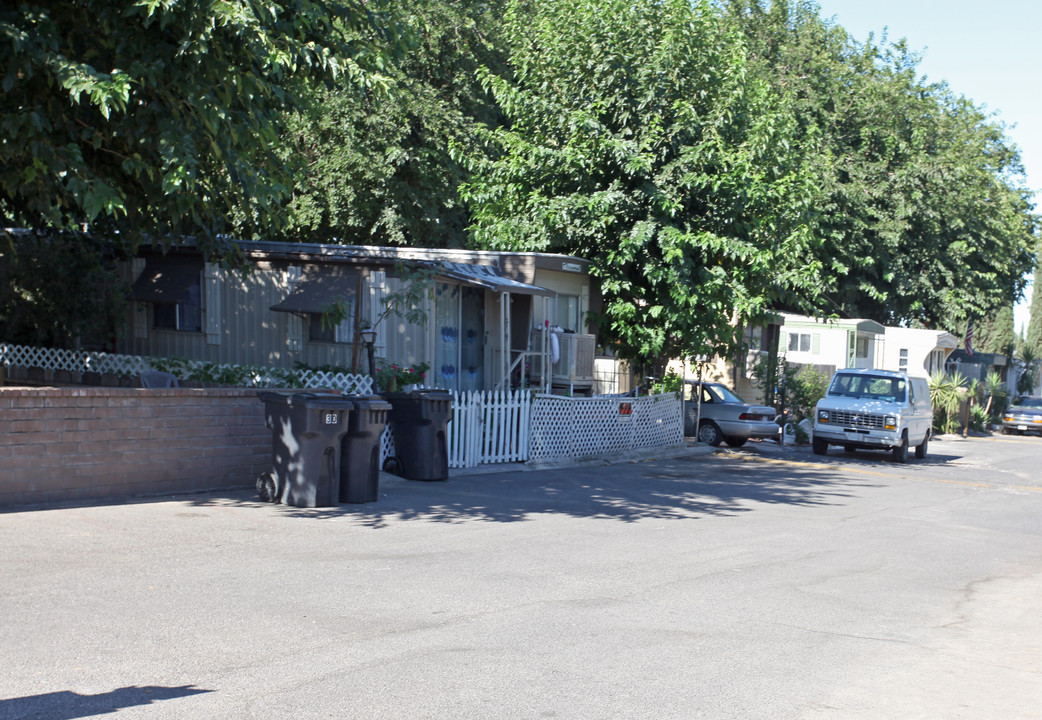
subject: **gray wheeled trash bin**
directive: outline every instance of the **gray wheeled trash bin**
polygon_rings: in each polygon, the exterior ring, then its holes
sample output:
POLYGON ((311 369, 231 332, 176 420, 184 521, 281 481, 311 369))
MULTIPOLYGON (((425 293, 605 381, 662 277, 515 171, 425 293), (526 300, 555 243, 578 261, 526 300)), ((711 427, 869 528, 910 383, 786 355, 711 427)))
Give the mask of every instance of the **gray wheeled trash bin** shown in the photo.
POLYGON ((339 502, 352 503, 375 502, 378 498, 381 440, 391 405, 379 396, 351 396, 354 410, 349 421, 348 430, 341 442, 339 486, 339 502))
POLYGON ((265 404, 266 425, 272 430, 272 472, 263 474, 257 481, 258 492, 263 500, 300 507, 316 507, 337 506, 340 501, 340 458, 342 437, 349 431, 349 422, 354 406, 350 399, 333 393, 260 391, 258 395, 265 404))
POLYGON ((440 390, 419 390, 401 393, 389 393, 385 396, 392 406, 388 416, 394 440, 395 452, 401 476, 413 480, 444 480, 448 478, 447 438, 447 424, 451 417, 452 393, 440 390))

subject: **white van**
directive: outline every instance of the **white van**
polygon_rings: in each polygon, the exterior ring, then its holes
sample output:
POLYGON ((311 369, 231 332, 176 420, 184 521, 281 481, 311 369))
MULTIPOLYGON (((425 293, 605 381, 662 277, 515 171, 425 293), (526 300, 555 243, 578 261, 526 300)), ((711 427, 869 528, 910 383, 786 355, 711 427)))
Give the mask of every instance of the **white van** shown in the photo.
POLYGON ((816 405, 812 444, 814 454, 825 455, 830 445, 839 445, 849 452, 858 449, 886 449, 892 452, 894 461, 907 463, 909 447, 915 447, 915 458, 925 458, 932 429, 933 411, 927 378, 910 377, 905 373, 882 370, 845 369, 837 372, 831 381, 827 394, 816 405))

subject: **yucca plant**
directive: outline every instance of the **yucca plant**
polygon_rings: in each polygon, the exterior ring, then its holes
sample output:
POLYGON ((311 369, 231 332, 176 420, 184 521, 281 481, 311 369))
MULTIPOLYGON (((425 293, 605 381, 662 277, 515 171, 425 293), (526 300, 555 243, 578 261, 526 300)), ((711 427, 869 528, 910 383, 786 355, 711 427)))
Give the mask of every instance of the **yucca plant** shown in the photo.
POLYGON ((1008 396, 1008 391, 1005 382, 1001 377, 998 372, 992 371, 987 374, 983 384, 983 392, 987 399, 985 410, 985 414, 989 421, 996 421, 1005 408, 1005 401, 1008 396))
POLYGON ((957 431, 959 421, 959 415, 966 392, 967 379, 959 370, 949 376, 941 371, 936 371, 931 376, 929 382, 932 403, 934 408, 934 428, 943 434, 951 434, 957 431))
POLYGON ((1038 373, 1038 358, 1033 350, 1030 346, 1025 346, 1021 351, 1021 360, 1024 365, 1024 369, 1017 382, 1017 392, 1021 394, 1030 394, 1034 389, 1036 380, 1038 373))

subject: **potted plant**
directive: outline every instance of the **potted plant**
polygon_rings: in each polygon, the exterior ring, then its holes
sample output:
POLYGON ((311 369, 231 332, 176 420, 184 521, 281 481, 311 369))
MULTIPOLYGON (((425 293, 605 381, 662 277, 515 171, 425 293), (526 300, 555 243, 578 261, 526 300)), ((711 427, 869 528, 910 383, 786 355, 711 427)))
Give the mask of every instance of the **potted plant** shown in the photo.
POLYGON ((383 392, 392 393, 404 390, 410 386, 422 383, 429 366, 426 362, 417 365, 407 366, 396 363, 388 363, 380 366, 376 374, 376 379, 379 387, 383 392))

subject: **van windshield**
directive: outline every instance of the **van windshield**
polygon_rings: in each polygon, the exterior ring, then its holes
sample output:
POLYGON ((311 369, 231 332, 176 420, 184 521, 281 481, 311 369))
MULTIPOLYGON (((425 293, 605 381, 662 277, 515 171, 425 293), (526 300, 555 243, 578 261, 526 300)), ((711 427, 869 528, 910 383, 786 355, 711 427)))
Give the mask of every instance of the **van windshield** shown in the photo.
POLYGON ((829 390, 828 395, 877 399, 889 402, 904 402, 906 398, 906 383, 905 379, 879 375, 863 374, 851 374, 837 373, 834 377, 829 390))

